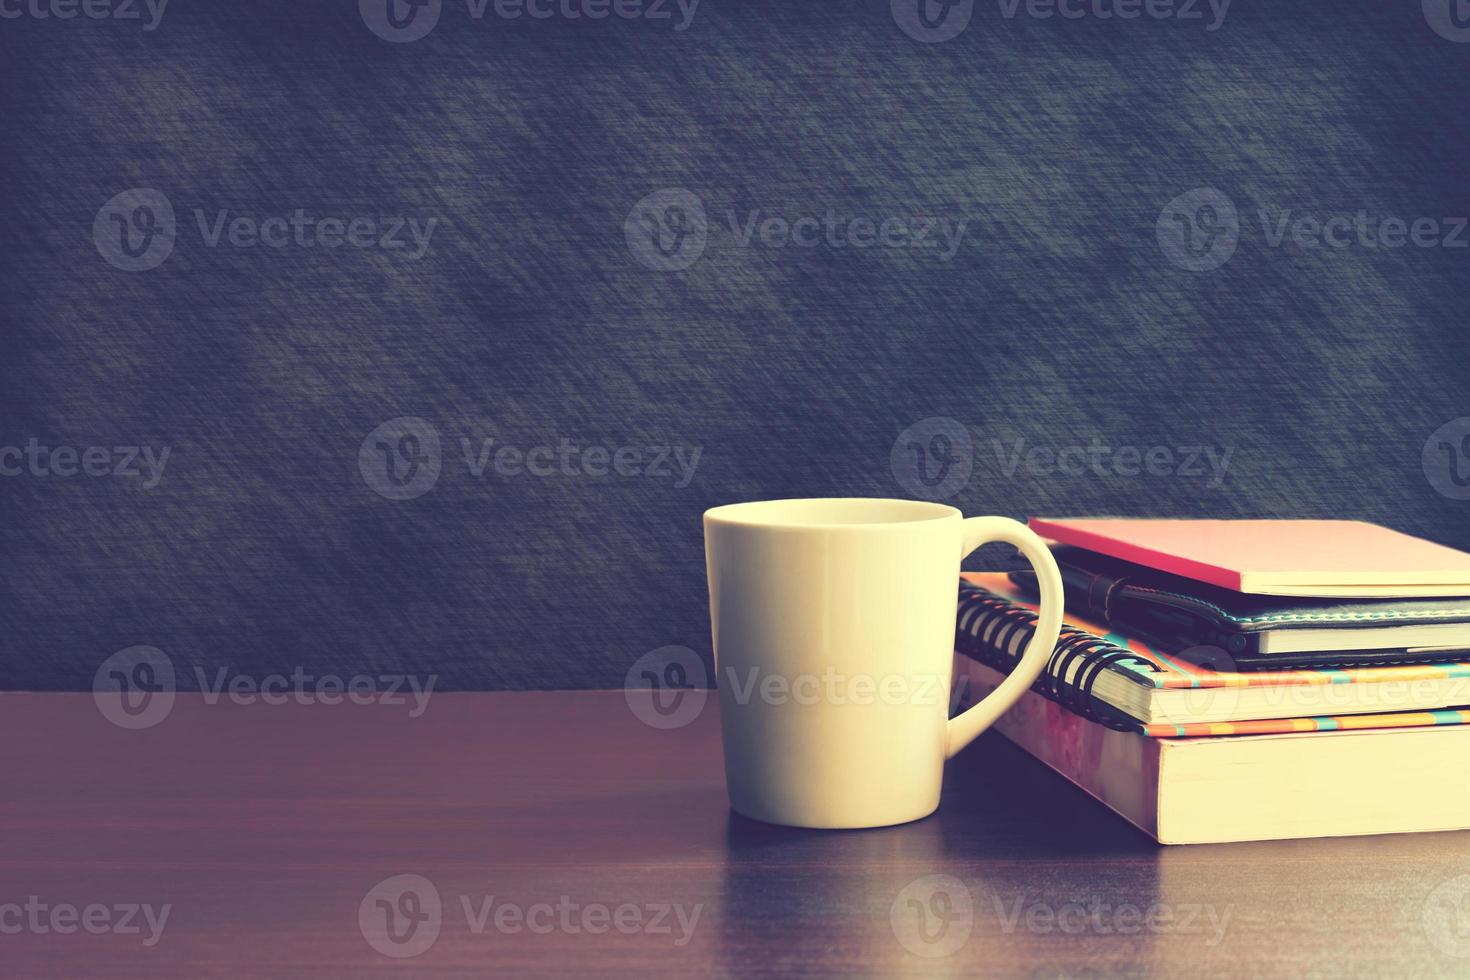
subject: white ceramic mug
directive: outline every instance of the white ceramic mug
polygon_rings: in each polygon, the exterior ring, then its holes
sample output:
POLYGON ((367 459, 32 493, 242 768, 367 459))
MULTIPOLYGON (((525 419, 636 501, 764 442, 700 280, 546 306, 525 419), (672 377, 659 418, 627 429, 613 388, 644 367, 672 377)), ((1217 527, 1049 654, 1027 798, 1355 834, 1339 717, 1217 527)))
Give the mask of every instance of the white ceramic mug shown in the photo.
POLYGON ((728 794, 734 811, 766 822, 813 828, 859 828, 903 823, 930 815, 939 804, 944 762, 982 733, 1033 683, 1056 645, 1063 607, 1061 578, 1054 560, 1042 540, 1022 524, 1003 517, 966 518, 948 505, 897 499, 831 498, 766 501, 715 507, 704 514, 705 543, 728 794), (960 567, 964 556, 992 540, 1013 544, 1037 571, 1042 603, 1036 634, 1015 670, 991 695, 956 718, 948 719, 960 567))

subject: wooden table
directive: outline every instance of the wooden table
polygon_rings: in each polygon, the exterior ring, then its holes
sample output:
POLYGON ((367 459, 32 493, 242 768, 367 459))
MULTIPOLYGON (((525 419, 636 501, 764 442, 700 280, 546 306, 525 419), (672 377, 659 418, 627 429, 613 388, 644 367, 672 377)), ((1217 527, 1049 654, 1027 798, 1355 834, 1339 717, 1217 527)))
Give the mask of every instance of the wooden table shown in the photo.
POLYGON ((992 733, 952 762, 941 812, 911 825, 874 831, 815 833, 760 825, 730 814, 724 796, 715 698, 687 727, 661 731, 638 720, 622 693, 436 694, 420 718, 403 706, 212 704, 182 694, 160 724, 128 731, 105 721, 90 694, 0 696, 0 756, 6 788, 0 827, 0 976, 480 975, 492 972, 539 975, 773 975, 778 973, 1056 975, 1467 974, 1470 914, 1447 918, 1439 883, 1470 872, 1470 833, 1161 848, 992 733))

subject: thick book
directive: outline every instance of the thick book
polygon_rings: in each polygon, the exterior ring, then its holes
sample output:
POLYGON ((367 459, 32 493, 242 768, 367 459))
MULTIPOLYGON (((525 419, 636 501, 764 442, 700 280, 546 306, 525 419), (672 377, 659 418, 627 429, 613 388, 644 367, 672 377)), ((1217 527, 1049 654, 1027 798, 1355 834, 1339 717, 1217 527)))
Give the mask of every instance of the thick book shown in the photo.
MULTIPOLYGON (((1056 546, 1052 549, 1063 578, 1067 607, 1092 620, 1189 657, 1211 656, 1213 646, 1239 670, 1296 666, 1379 665, 1388 663, 1470 658, 1470 598, 1328 599, 1263 596, 1236 592, 1071 546, 1056 546)), ((1032 595, 1037 593, 1034 571, 1012 571, 1011 579, 1032 595)))
MULTIPOLYGON (((1001 734, 1164 845, 1470 829, 1469 726, 1462 724, 1186 738, 1155 738, 1110 728, 1080 716, 1030 690, 994 726, 1001 734)), ((968 657, 957 654, 956 676, 966 706, 993 690, 1005 675, 968 657)))
MULTIPOLYGON (((1243 672, 1224 671, 1186 661, 1140 638, 1123 634, 1068 610, 1059 644, 1033 689, 1084 717, 1110 727, 1156 737, 1283 733, 1470 723, 1470 712, 1459 708, 1470 703, 1470 661, 1345 668, 1312 668, 1243 672)), ((1023 590, 1002 573, 967 575, 959 584, 955 650, 1002 673, 1009 673, 1034 633, 1036 606, 1023 590)))
POLYGON ((1032 518, 1029 527, 1043 537, 1230 590, 1250 594, 1322 597, 1391 597, 1470 596, 1470 554, 1366 522, 1338 520, 1193 520, 1106 518, 1032 518))
MULTIPOLYGON (((1338 691, 1360 711, 1364 692, 1378 690, 1386 706, 1418 688, 1439 691, 1470 676, 1470 664, 1420 665, 1341 671, 1318 670, 1226 675, 1177 662, 1119 634, 1101 635, 1071 615, 1045 673, 994 726, 1002 734, 1161 843, 1197 843, 1470 829, 1470 780, 1465 779, 1470 739, 1470 710, 1381 711, 1377 713, 1282 717, 1301 706, 1296 700, 1252 705, 1251 711, 1273 710, 1279 717, 1205 723, 1198 718, 1239 714, 1242 696, 1257 698, 1269 691, 1310 700, 1338 691), (1179 710, 1196 721, 1144 722, 1117 707, 1125 700, 1112 689, 1155 691, 1133 706, 1143 714, 1179 710), (1163 706, 1153 698, 1184 698, 1163 706)), ((956 642, 955 689, 961 710, 987 695, 1004 679, 1034 632, 1035 611, 1005 575, 971 575, 962 580, 956 642)))

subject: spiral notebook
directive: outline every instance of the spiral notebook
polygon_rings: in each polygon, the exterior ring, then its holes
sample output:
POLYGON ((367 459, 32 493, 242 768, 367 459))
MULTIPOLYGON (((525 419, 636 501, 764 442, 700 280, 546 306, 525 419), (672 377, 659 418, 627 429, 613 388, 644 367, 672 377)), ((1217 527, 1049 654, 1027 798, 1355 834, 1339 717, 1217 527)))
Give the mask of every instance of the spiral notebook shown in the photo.
MULTIPOLYGON (((1243 735, 1454 725, 1470 722, 1470 710, 1455 710, 1470 703, 1470 662, 1436 663, 1342 669, 1312 668, 1242 673, 1218 671, 1177 659, 1169 653, 1068 612, 1060 641, 1033 690, 1080 716, 1111 728, 1156 737, 1243 735)), ((957 652, 1002 674, 1009 673, 1033 634, 1037 607, 1003 574, 967 575, 960 583, 956 638, 957 652)))
MULTIPOLYGON (((1030 689, 996 721, 995 731, 1161 843, 1195 843, 1448 830, 1470 827, 1470 782, 1461 778, 1470 749, 1470 724, 1408 724, 1404 727, 1367 727, 1351 731, 1324 729, 1192 737, 1150 737, 1097 724, 1030 689)), ((1004 673, 957 653, 955 666, 960 709, 978 702, 1004 682, 1004 673)))

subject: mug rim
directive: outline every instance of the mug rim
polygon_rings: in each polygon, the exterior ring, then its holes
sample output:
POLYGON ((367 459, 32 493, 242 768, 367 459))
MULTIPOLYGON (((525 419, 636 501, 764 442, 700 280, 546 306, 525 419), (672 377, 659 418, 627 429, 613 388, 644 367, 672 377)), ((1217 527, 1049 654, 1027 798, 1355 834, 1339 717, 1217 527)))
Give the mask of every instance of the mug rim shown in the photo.
POLYGON ((705 510, 704 523, 765 529, 834 531, 848 529, 903 528, 945 519, 962 519, 962 512, 950 505, 936 502, 898 498, 863 497, 814 497, 747 501, 721 505, 705 510), (845 508, 849 513, 844 520, 820 515, 845 508), (893 516, 881 516, 884 508, 891 510, 893 516))

